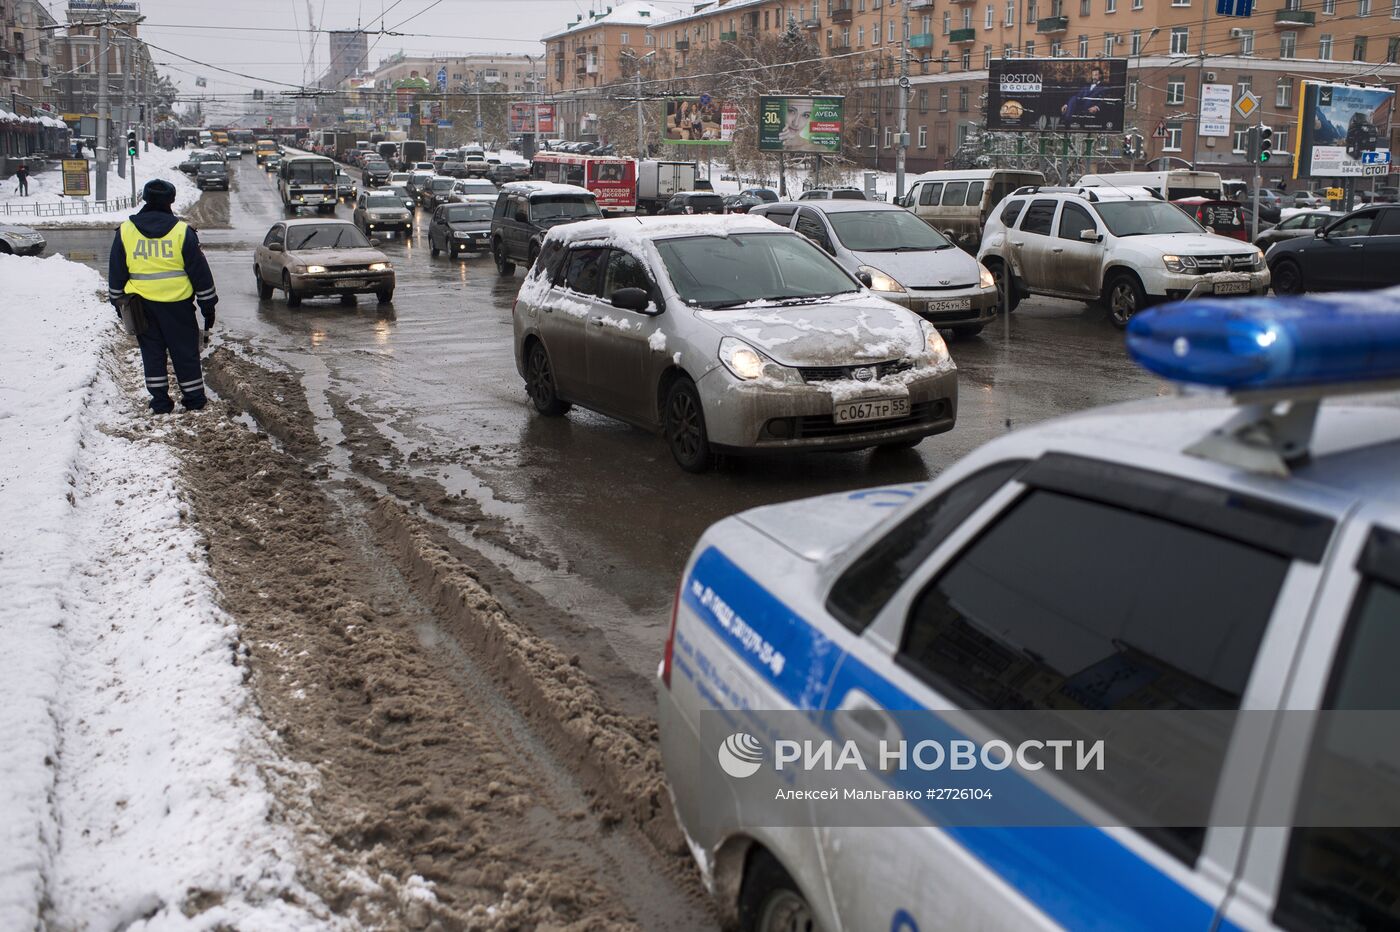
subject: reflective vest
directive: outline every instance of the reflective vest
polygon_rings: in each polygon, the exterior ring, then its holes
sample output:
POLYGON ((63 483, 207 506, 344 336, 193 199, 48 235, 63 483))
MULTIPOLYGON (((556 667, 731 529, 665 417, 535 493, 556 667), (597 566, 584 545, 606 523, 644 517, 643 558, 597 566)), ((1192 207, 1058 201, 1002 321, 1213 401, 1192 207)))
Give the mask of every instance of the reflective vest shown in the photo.
POLYGON ((162 237, 148 238, 138 230, 131 220, 122 223, 120 230, 129 276, 124 292, 137 294, 147 300, 158 302, 177 302, 193 297, 194 290, 184 268, 183 247, 188 226, 180 220, 162 237))

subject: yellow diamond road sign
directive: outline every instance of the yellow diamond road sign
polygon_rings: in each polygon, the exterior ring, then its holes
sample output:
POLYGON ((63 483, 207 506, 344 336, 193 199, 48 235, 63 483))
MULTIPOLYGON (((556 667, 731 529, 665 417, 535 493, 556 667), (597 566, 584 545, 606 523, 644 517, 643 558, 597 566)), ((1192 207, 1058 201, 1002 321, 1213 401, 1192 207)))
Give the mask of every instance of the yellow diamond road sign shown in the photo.
POLYGON ((1258 107, 1260 98, 1249 91, 1245 91, 1234 103, 1234 109, 1243 117, 1248 118, 1258 107))

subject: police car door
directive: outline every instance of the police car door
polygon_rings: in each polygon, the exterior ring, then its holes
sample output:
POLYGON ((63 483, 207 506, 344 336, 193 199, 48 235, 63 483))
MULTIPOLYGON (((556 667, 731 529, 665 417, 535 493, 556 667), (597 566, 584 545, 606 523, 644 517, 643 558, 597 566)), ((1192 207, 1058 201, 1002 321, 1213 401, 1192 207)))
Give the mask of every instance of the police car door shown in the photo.
MULTIPOLYGON (((869 672, 839 670, 827 705, 844 708, 864 705, 872 719, 884 708, 967 710, 1272 707, 1294 652, 1326 539, 1311 533, 1310 517, 1234 495, 1227 507, 1187 509, 1189 503, 1224 500, 1224 493, 1184 479, 1084 458, 1049 454, 1031 463, 1002 485, 953 529, 939 528, 936 515, 908 535, 910 542, 932 538, 937 544, 884 604, 862 640, 878 654, 865 660, 869 672), (1279 541, 1301 541, 1310 549, 1299 557, 1279 541)), ((846 928, 934 929, 1055 927, 1209 929, 1223 904, 1238 852, 1239 832, 1232 830, 1099 828, 1087 825, 1070 827, 836 829, 827 833, 826 852, 837 907, 846 928)), ((1236 761, 1236 739, 1218 777, 1218 788, 1257 783, 1260 754, 1236 761)), ((1131 804, 1104 797, 1070 805, 1072 813, 1097 812, 1100 825, 1131 804)), ((906 803, 911 827, 937 817, 937 808, 906 803)))
POLYGON ((1259 803, 1258 827, 1251 830, 1243 870, 1225 914, 1226 921, 1241 928, 1387 930, 1400 926, 1400 873, 1395 866, 1400 850, 1400 763, 1393 721, 1400 708, 1400 679, 1395 676, 1396 657, 1400 657, 1400 512, 1385 506, 1369 506, 1348 522, 1340 535, 1282 708, 1287 709, 1259 803), (1355 812, 1365 827, 1316 827, 1341 823, 1320 805, 1340 800, 1356 801, 1362 808, 1355 812), (1317 720, 1307 712, 1319 709, 1345 716, 1359 710, 1378 710, 1351 722, 1317 720), (1358 771, 1339 779, 1318 765, 1343 759, 1361 764, 1358 771))

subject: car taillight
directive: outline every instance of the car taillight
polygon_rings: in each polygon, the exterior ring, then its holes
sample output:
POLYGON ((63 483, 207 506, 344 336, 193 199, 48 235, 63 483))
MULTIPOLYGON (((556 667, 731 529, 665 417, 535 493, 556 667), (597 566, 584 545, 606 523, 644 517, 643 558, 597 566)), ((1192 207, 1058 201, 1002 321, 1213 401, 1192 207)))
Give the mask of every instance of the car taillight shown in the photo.
POLYGON ((667 639, 665 643, 661 672, 661 678, 664 686, 669 690, 671 683, 671 675, 679 602, 684 581, 683 577, 681 583, 677 588, 673 604, 673 612, 667 639))

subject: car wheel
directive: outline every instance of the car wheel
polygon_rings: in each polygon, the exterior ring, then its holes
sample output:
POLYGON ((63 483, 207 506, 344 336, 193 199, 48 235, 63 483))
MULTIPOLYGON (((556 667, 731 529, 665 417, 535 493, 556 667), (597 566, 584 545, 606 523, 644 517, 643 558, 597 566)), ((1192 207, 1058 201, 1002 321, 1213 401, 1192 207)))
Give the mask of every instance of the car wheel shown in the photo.
POLYGON ((1277 262, 1272 270, 1272 286, 1275 293, 1281 295, 1294 295, 1301 294, 1305 290, 1301 270, 1297 263, 1292 260, 1282 260, 1277 262))
POLYGON ((286 296, 287 305, 292 308, 299 307, 302 301, 301 295, 296 292, 292 286, 289 274, 285 272, 283 274, 282 286, 286 296))
POLYGON ((959 339, 966 339, 974 337, 981 333, 985 326, 979 323, 978 325, 956 326, 952 328, 953 335, 959 339))
POLYGON ((340 296, 340 302, 342 306, 354 306, 356 303, 356 295, 347 293, 340 296))
POLYGON ((386 304, 391 303, 395 289, 391 286, 376 291, 376 296, 379 304, 386 304))
POLYGON ((264 281, 257 266, 255 264, 254 271, 257 293, 260 300, 267 300, 271 298, 274 291, 274 287, 264 281))
POLYGON ((499 274, 503 276, 513 275, 515 271, 515 265, 505 255, 503 243, 500 239, 495 239, 492 245, 492 254, 499 274))
POLYGON ((1147 297, 1135 275, 1124 273, 1110 279, 1105 290, 1105 302, 1111 322, 1119 329, 1125 328, 1133 316, 1146 307, 1147 297))
POLYGON ((745 932, 807 932, 816 928, 816 922, 810 905, 788 872, 765 850, 760 849, 753 855, 745 872, 738 903, 739 927, 745 932))
POLYGON ((664 429, 666 440, 678 465, 687 472, 699 473, 707 471, 713 463, 713 455, 709 444, 703 409, 696 387, 688 378, 682 378, 673 383, 667 393, 664 405, 664 429))
POLYGON ((0 255, 12 255, 12 248, 7 243, 0 239, 0 255))
POLYGON ((459 256, 460 250, 453 246, 448 246, 448 253, 449 259, 455 260, 459 256))
POLYGON ((440 256, 440 250, 430 235, 430 253, 433 258, 440 256))
POLYGON ((1008 313, 1015 310, 1019 302, 1019 298, 1014 277, 1010 275, 1004 263, 1000 260, 992 260, 986 264, 993 277, 997 289, 998 299, 997 308, 999 313, 1008 313))
POLYGON ((571 405, 563 401, 558 397, 553 376, 552 365, 543 343, 535 341, 531 346, 526 362, 526 389, 533 405, 540 414, 553 417, 562 416, 570 410, 571 405))

